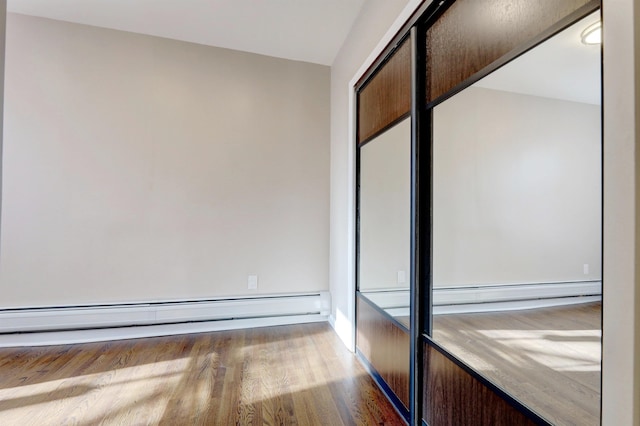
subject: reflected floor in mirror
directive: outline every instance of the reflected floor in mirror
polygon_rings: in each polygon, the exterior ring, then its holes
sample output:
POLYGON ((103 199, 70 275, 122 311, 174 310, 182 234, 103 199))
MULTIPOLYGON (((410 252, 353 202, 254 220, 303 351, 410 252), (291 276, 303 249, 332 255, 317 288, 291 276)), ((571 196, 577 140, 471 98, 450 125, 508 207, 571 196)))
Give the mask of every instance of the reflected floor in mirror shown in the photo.
POLYGON ((598 425, 600 420, 601 336, 601 302, 585 304, 505 312, 435 315, 433 319, 433 339, 471 367, 521 401, 555 425, 598 425))

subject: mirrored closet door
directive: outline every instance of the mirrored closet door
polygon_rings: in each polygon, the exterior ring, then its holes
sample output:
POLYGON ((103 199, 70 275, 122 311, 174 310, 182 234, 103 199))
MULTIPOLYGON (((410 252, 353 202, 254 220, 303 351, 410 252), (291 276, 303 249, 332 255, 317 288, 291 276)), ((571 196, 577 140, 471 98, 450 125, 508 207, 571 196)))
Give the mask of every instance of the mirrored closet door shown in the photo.
POLYGON ((600 19, 600 1, 580 0, 517 2, 502 0, 451 0, 423 4, 356 86, 357 106, 356 350, 362 362, 410 424, 447 425, 600 424, 602 257, 602 165, 601 48, 597 36, 600 19))
POLYGON ((357 325, 356 349, 361 359, 378 383, 391 397, 398 410, 407 418, 409 409, 410 337, 410 309, 411 187, 411 73, 410 38, 404 38, 387 57, 379 69, 369 77, 358 94, 357 196, 358 208, 356 321, 357 325))

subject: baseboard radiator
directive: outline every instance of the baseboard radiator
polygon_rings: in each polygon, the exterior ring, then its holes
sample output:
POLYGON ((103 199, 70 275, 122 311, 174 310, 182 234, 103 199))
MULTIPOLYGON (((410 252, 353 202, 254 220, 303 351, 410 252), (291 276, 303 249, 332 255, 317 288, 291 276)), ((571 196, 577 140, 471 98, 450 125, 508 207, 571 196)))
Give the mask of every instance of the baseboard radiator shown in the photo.
POLYGON ((331 300, 328 292, 201 300, 63 307, 8 309, 0 310, 0 347, 13 346, 85 342, 213 331, 253 327, 326 321, 331 309, 331 300))
MULTIPOLYGON (((449 287, 436 287, 433 291, 433 314, 473 313, 478 312, 492 312, 568 305, 601 301, 602 297, 602 281, 582 281, 580 282, 568 282, 488 285, 449 287)), ((409 316, 409 289, 386 289, 367 292, 362 293, 370 300, 394 316, 409 316)))

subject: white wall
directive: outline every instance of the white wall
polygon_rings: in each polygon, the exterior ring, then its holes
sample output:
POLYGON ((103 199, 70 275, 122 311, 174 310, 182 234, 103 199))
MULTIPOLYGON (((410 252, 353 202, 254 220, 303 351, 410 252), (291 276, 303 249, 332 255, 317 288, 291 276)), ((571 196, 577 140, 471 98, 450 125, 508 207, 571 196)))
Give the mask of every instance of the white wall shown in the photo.
POLYGON ((360 242, 359 249, 359 290, 364 291, 380 289, 409 288, 410 249, 411 235, 410 229, 411 209, 410 199, 411 185, 411 119, 407 118, 367 143, 360 150, 360 206, 359 229, 360 242))
POLYGON ((434 155, 433 222, 433 287, 492 284, 536 283, 601 280, 601 141, 600 106, 474 87, 470 87, 435 107, 433 115, 434 155), (585 264, 590 266, 587 274, 582 270, 585 264))
MULTIPOLYGON (((2 160, 3 143, 4 115, 5 70, 5 57, 6 25, 7 4, 6 0, 0 0, 0 236, 1 234, 1 225, 2 199, 1 195, 2 181, 2 160)), ((1 256, 1 247, 0 249, 0 258, 1 256)))
POLYGON ((331 319, 337 332, 348 347, 354 348, 353 326, 354 314, 354 236, 355 232, 354 225, 354 160, 353 123, 349 120, 354 108, 350 100, 353 90, 351 81, 366 61, 372 61, 377 53, 372 53, 375 49, 379 52, 384 46, 383 37, 389 39, 397 30, 388 31, 409 0, 367 0, 364 5, 347 38, 336 57, 331 68, 331 94, 330 201, 330 288, 333 303, 331 319))
POLYGON ((603 0, 603 20, 604 158, 603 287, 603 366, 602 389, 603 404, 602 419, 603 426, 640 425, 640 214, 638 207, 640 200, 640 112, 640 6, 636 0, 603 0))
POLYGON ((329 103, 330 71, 327 67, 99 28, 10 14, 7 25, 5 122, 3 163, 1 296, 0 307, 14 307, 214 297, 236 295, 328 290, 329 103), (259 274, 259 290, 247 291, 247 274, 259 274))

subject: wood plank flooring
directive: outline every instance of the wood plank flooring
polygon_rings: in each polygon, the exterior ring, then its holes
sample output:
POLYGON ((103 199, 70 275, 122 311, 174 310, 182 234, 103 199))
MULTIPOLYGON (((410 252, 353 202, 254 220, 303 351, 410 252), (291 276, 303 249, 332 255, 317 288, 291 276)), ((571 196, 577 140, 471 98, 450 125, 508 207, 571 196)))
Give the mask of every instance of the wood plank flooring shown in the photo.
POLYGON ((0 349, 0 425, 6 425, 218 425, 404 425, 403 421, 356 359, 340 342, 328 323, 309 324, 88 344, 34 348, 0 349))
POLYGON ((437 315, 433 317, 433 339, 472 367, 553 423, 559 425, 600 425, 601 331, 601 303, 591 303, 579 305, 495 313, 437 315))

